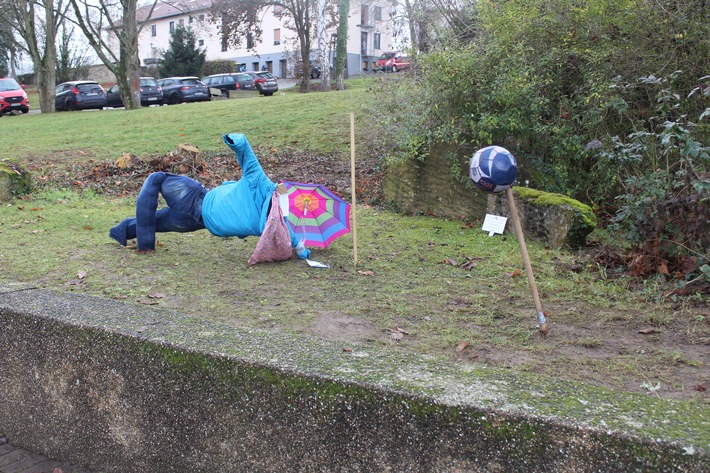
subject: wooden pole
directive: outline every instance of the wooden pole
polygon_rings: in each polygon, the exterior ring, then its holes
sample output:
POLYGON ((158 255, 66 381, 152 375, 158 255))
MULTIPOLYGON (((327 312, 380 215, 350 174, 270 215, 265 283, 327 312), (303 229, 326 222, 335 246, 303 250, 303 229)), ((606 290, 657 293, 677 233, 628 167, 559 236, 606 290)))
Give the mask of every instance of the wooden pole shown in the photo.
POLYGON ((510 210, 511 218, 513 222, 513 226, 522 256, 528 280, 537 312, 537 319, 539 331, 543 335, 547 335, 548 329, 537 288, 532 267, 525 242, 522 228, 512 188, 507 188, 506 194, 510 210))
POLYGON ((354 120, 355 114, 351 111, 350 116, 351 146, 351 186, 352 204, 351 202, 352 219, 353 249, 354 266, 357 267, 358 260, 357 253, 357 245, 356 204, 356 189, 355 166, 355 135, 354 120))

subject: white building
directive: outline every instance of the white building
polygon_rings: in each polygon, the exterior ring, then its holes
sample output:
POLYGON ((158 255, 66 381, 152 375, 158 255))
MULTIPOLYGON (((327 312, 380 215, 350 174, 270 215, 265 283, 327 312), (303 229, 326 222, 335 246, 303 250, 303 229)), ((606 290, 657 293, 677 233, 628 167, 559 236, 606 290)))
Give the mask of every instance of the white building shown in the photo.
MULTIPOLYGON (((212 0, 183 0, 163 1, 159 0, 150 18, 146 18, 150 10, 150 6, 139 8, 137 15, 138 20, 145 23, 139 39, 139 55, 142 65, 155 64, 168 47, 171 33, 178 25, 190 27, 196 35, 197 46, 205 49, 207 61, 219 59, 231 60, 241 65, 246 70, 268 70, 278 77, 292 77, 296 59, 294 52, 297 46, 296 32, 285 27, 281 20, 274 15, 273 7, 269 7, 262 15, 262 42, 251 44, 245 39, 239 49, 235 49, 223 39, 218 25, 211 23, 209 12, 212 0)), ((350 10, 347 49, 347 70, 354 75, 371 70, 382 52, 397 49, 391 16, 394 6, 389 0, 362 0, 351 3, 350 10)), ((328 49, 332 64, 335 49, 334 28, 326 36, 331 39, 328 49)), ((311 57, 315 62, 318 57, 317 40, 313 37, 311 57)))

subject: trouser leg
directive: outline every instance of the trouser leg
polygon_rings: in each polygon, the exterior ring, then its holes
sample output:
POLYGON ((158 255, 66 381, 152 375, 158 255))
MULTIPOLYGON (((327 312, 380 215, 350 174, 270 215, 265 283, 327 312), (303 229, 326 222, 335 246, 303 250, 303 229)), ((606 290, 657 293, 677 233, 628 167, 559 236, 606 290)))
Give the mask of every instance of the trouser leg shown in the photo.
POLYGON ((158 200, 158 196, 163 182, 168 174, 159 171, 148 176, 139 194, 136 205, 136 234, 138 250, 155 250, 156 214, 158 200))
POLYGON ((136 205, 136 217, 132 219, 126 219, 118 225, 127 239, 133 237, 137 238, 138 250, 155 250, 155 232, 189 232, 205 228, 201 216, 201 205, 206 189, 196 181, 185 176, 180 176, 161 172, 150 174, 146 180, 139 194, 136 205), (168 207, 157 211, 158 195, 163 195, 168 207))

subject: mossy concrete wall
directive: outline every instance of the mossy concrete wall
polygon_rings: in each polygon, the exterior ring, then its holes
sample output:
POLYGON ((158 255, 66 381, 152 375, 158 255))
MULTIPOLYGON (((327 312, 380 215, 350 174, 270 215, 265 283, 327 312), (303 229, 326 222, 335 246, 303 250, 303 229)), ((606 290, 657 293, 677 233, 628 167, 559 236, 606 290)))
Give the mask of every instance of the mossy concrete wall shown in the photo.
POLYGON ((452 174, 452 165, 462 176, 468 176, 467 162, 460 158, 453 162, 449 157, 449 148, 442 146, 421 160, 412 159, 402 163, 390 163, 386 167, 383 189, 387 206, 401 212, 463 219, 484 217, 486 209, 486 194, 468 186, 452 174))
POLYGON ((29 287, 5 284, 0 290, 0 430, 15 445, 103 472, 243 472, 306 471, 313 472, 362 471, 579 472, 636 471, 693 472, 710 471, 710 409, 707 405, 666 401, 639 395, 611 392, 594 386, 559 382, 544 378, 451 363, 442 359, 355 346, 345 352, 339 343, 298 336, 245 330, 186 317, 180 314, 94 297, 54 293, 29 287))
POLYGON ((17 163, 9 160, 0 160, 0 202, 6 202, 12 199, 17 195, 28 194, 32 188, 32 183, 31 174, 17 163))
MULTIPOLYGON (((383 186, 386 203, 392 209, 400 212, 463 219, 483 218, 487 213, 506 217, 510 215, 505 192, 495 194, 485 193, 465 184, 454 176, 452 165, 461 176, 468 176, 468 162, 462 158, 452 159, 446 146, 441 146, 421 160, 412 159, 402 163, 387 164, 383 186)), ((529 238, 545 241, 548 245, 556 247, 566 246, 577 247, 585 246, 587 236, 596 228, 596 217, 590 207, 574 199, 561 195, 525 188, 515 187, 517 207, 525 233, 529 238)))
MULTIPOLYGON (((568 246, 574 248, 586 246, 586 237, 596 228, 597 220, 591 207, 567 196, 523 187, 512 187, 524 234, 532 239, 541 240, 554 247, 568 246)), ((510 217, 510 209, 506 192, 488 195, 487 213, 506 217, 510 217)))

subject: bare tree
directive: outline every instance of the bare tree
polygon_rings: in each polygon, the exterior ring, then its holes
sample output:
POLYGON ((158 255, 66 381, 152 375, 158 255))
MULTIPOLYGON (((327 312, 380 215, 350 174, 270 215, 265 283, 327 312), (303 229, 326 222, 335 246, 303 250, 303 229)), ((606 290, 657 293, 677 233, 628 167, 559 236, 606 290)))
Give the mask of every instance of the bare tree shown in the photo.
POLYGON ((308 86, 311 73, 310 57, 313 23, 312 12, 314 0, 216 0, 212 5, 211 21, 220 25, 223 40, 237 47, 241 46, 242 38, 247 38, 255 43, 260 40, 262 32, 260 25, 262 11, 269 7, 273 7, 274 14, 282 19, 287 20, 284 25, 297 33, 301 58, 303 65, 303 74, 300 86, 302 92, 308 91, 308 86))
POLYGON ((67 27, 66 22, 62 27, 62 32, 58 42, 57 50, 56 77, 56 81, 60 83, 72 80, 79 80, 88 78, 90 61, 86 53, 89 46, 85 44, 81 48, 74 37, 74 32, 73 28, 67 27))
POLYGON ((336 40, 335 70, 336 78, 336 90, 345 90, 344 81, 344 77, 347 58, 347 46, 348 24, 348 20, 350 4, 350 0, 340 0, 339 5, 339 15, 336 40))
MULTIPOLYGON (((126 109, 133 109, 140 108, 140 62, 138 52, 138 38, 146 20, 140 21, 137 17, 137 0, 104 0, 97 2, 90 0, 70 0, 75 16, 74 22, 81 28, 89 43, 105 66, 115 75, 121 97, 126 109), (112 32, 118 41, 118 52, 113 48, 106 34, 108 30, 112 32)), ((158 0, 152 0, 146 19, 150 18, 158 0)))
POLYGON ((22 38, 23 42, 16 42, 17 47, 28 53, 32 60, 37 83, 37 87, 41 111, 45 113, 54 112, 55 79, 56 54, 56 37, 59 24, 64 20, 68 7, 64 0, 1 0, 3 15, 0 15, 0 20, 13 30, 22 38))
POLYGON ((317 0, 317 26, 316 30, 318 42, 319 58, 319 64, 321 72, 321 91, 324 92, 329 91, 331 87, 330 60, 327 49, 328 47, 328 42, 326 25, 327 9, 327 0, 317 0))

